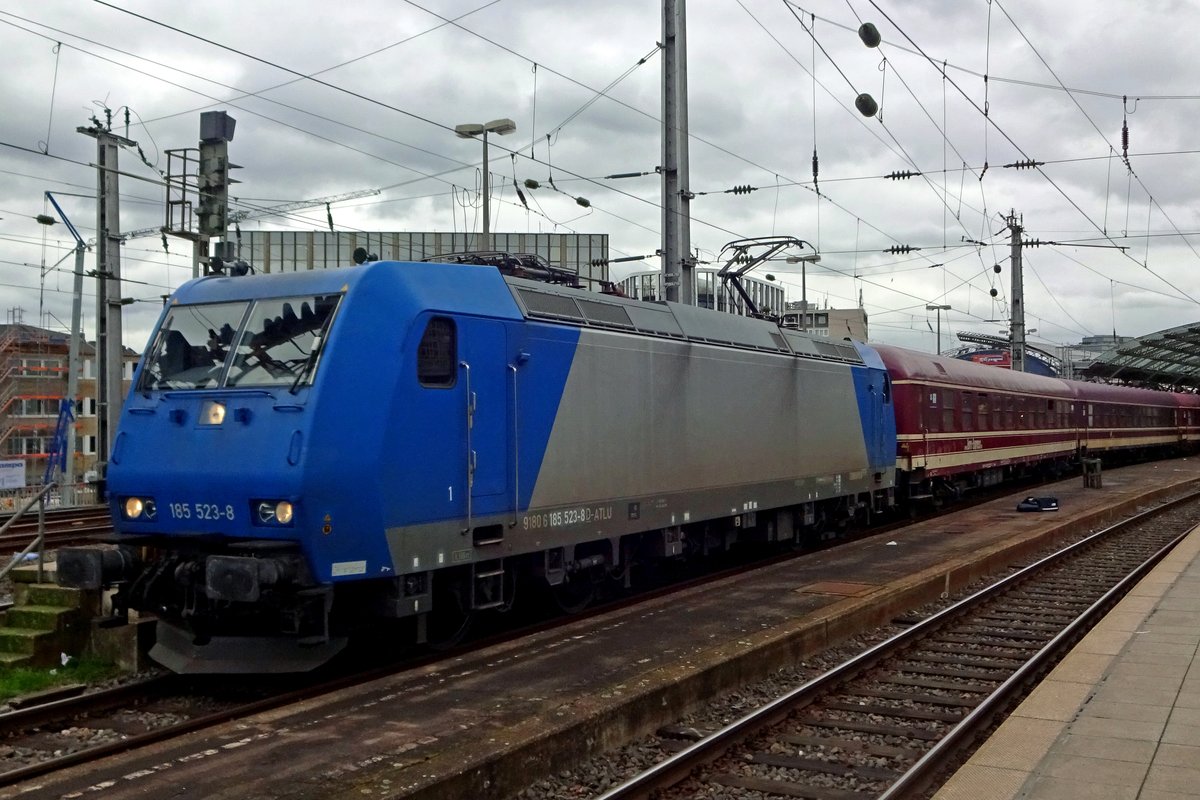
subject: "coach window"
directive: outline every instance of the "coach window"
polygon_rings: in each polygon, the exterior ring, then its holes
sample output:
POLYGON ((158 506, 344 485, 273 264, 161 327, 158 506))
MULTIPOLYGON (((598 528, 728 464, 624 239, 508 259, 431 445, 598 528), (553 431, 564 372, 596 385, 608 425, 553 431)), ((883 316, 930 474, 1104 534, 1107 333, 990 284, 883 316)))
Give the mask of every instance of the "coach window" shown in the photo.
POLYGON ((948 389, 943 391, 942 396, 942 430, 946 432, 951 432, 955 430, 955 421, 954 417, 956 406, 956 397, 954 391, 948 389))
POLYGON ((418 347, 417 360, 417 376, 421 385, 428 387, 446 388, 455 385, 457 372, 457 355, 456 328, 453 320, 443 317, 433 317, 428 323, 418 347))
POLYGON ((963 432, 969 432, 974 430, 974 407, 975 399, 973 393, 967 392, 962 392, 962 414, 961 423, 963 432))

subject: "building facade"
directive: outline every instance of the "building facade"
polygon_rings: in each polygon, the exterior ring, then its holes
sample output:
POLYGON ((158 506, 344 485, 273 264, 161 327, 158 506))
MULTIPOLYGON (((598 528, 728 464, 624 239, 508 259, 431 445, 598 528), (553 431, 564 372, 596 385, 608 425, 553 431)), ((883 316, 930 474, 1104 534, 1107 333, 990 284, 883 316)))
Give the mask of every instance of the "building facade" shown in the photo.
POLYGON ((813 335, 839 339, 848 338, 865 342, 868 337, 868 319, 865 310, 861 308, 840 309, 828 308, 821 309, 811 305, 806 309, 805 301, 794 301, 786 304, 781 323, 783 327, 793 328, 805 331, 813 335))
POLYGON ((608 280, 608 234, 512 233, 490 233, 490 244, 484 247, 481 234, 441 232, 337 232, 315 231, 250 231, 243 233, 241 258, 247 261, 260 273, 288 272, 346 267, 354 264, 354 251, 361 247, 369 254, 382 260, 417 261, 453 253, 488 251, 537 255, 552 265, 576 273, 585 287, 599 290, 600 282, 608 280))
MULTIPOLYGON (((57 422, 67 395, 69 334, 23 324, 0 325, 0 461, 24 463, 24 486, 41 486, 54 443, 57 422)), ((73 464, 77 481, 96 469, 96 364, 94 344, 84 343, 80 349, 80 368, 77 404, 74 425, 76 436, 73 464)), ((123 366, 122 397, 129 390, 139 354, 126 348, 123 366)), ((9 509, 0 501, 0 511, 9 509)))

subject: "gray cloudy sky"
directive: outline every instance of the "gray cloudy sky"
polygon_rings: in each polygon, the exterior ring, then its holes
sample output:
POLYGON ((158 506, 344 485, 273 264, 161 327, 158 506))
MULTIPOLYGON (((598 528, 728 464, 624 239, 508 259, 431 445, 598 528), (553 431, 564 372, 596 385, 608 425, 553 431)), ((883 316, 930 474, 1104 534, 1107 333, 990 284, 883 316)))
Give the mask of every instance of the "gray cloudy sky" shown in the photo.
MULTIPOLYGON (((688 9, 692 190, 692 238, 702 260, 713 260, 726 241, 783 233, 814 242, 824 256, 807 274, 808 299, 843 307, 864 299, 874 339, 932 350, 930 303, 953 305, 942 326, 997 334, 1008 314, 1008 236, 1002 216, 1015 208, 1030 237, 1062 244, 1026 249, 1027 323, 1042 341, 1065 343, 1093 333, 1139 335, 1199 319, 1197 188, 1200 182, 1200 132, 1194 35, 1200 28, 1200 4, 1021 0, 855 0, 692 0, 688 9), (862 18, 876 24, 885 41, 877 51, 863 47, 854 31, 862 18), (865 120, 853 108, 857 92, 870 92, 882 105, 881 119, 865 120), (898 170, 920 170, 925 176, 897 182, 881 177, 898 170), (1046 163, 1040 170, 1002 167, 1026 157, 1046 163), (1130 173, 1122 159, 1122 121, 1128 121, 1130 173), (820 157, 819 195, 811 184, 813 147, 820 157), (881 252, 897 244, 922 248, 906 256, 881 252), (750 194, 723 194, 736 184, 758 187, 750 194)), ((234 49, 237 53, 87 0, 7 0, 0 8, 0 75, 6 112, 0 119, 0 292, 7 315, 60 328, 70 317, 70 258, 52 270, 73 245, 60 224, 48 230, 34 222, 50 189, 86 237, 94 236, 95 210, 94 192, 95 141, 74 131, 107 106, 117 114, 115 127, 139 142, 150 164, 125 151, 121 184, 122 229, 144 228, 163 221, 163 149, 195 146, 200 111, 225 108, 239 122, 230 158, 242 166, 234 193, 245 208, 383 187, 381 195, 334 206, 335 224, 346 230, 472 230, 481 227, 478 203, 479 144, 454 137, 453 125, 511 116, 519 131, 493 142, 493 230, 607 233, 615 256, 651 254, 660 246, 660 187, 656 176, 606 182, 604 174, 654 170, 660 156, 661 11, 655 0, 352 0, 211 0, 208 4, 115 0, 112 4, 234 49), (511 189, 513 177, 541 180, 527 213, 511 189), (346 92, 315 84, 264 61, 313 76, 346 92)), ((172 241, 170 256, 154 236, 129 242, 124 249, 125 294, 145 301, 126 307, 126 344, 141 350, 163 295, 191 276, 183 241, 172 241)), ((326 229, 323 207, 246 224, 243 229, 326 229)), ((799 275, 773 270, 799 300, 799 275)), ((84 318, 91 337, 93 290, 88 286, 84 318)))

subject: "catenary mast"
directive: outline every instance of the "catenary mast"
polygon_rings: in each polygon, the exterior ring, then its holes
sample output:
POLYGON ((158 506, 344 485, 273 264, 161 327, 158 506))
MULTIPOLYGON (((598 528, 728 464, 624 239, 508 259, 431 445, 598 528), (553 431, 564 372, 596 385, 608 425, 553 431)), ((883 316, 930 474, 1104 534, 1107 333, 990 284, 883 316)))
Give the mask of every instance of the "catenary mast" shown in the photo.
POLYGON ((694 266, 690 243, 690 201, 694 195, 689 191, 686 29, 686 0, 663 0, 663 76, 662 99, 663 109, 662 206, 662 241, 661 254, 665 300, 690 304, 695 303, 694 266))

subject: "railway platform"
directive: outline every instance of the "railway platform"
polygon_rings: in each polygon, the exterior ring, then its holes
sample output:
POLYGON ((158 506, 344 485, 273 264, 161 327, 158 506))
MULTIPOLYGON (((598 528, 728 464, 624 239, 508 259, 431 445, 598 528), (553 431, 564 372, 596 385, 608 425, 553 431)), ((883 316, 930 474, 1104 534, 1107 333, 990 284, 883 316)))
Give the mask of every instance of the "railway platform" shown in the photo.
POLYGON ((1200 796, 1200 530, 1198 526, 1080 642, 935 796, 935 800, 1178 800, 1200 796))
POLYGON ((1200 487, 1200 457, 1138 465, 1105 472, 1102 489, 1085 489, 1079 476, 1024 492, 1058 497, 1059 512, 1019 513, 1015 506, 1024 494, 1014 494, 910 526, 678 592, 318 698, 19 785, 0 789, 0 797, 103 797, 108 800, 145 797, 314 800, 318 798, 502 798, 564 765, 584 760, 677 720, 704 697, 760 678, 977 579, 1029 561, 1044 548, 1107 525, 1159 499, 1200 487))

